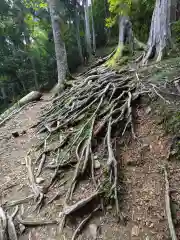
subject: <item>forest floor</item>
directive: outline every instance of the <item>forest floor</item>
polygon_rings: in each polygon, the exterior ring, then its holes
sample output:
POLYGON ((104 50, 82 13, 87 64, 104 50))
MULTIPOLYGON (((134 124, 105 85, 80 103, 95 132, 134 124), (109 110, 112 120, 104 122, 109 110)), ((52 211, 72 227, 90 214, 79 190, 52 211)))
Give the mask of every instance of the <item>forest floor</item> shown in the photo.
MULTIPOLYGON (((168 178, 172 191, 171 196, 173 212, 173 217, 176 228, 177 239, 180 239, 180 196, 179 184, 180 180, 180 163, 178 160, 168 161, 168 157, 172 141, 172 135, 167 134, 161 120, 158 116, 160 110, 155 109, 148 103, 140 102, 135 108, 135 130, 137 139, 133 141, 127 132, 123 140, 123 145, 117 146, 117 161, 119 162, 120 182, 120 207, 124 222, 119 222, 115 216, 115 211, 113 206, 109 205, 102 211, 98 211, 89 221, 86 225, 84 231, 80 233, 77 239, 88 240, 92 239, 114 240, 118 239, 129 240, 168 240, 170 237, 165 205, 165 179, 163 169, 165 165, 168 170, 168 178)), ((37 123, 42 112, 51 104, 50 95, 45 94, 41 101, 30 104, 17 114, 0 128, 0 205, 5 206, 11 212, 14 207, 8 206, 12 202, 32 195, 31 189, 29 185, 25 160, 28 151, 43 138, 43 134, 36 134, 36 127, 30 128, 37 123), (19 137, 13 137, 15 132, 19 133, 19 137)), ((68 187, 65 181, 63 185, 61 179, 50 188, 46 195, 45 204, 40 211, 34 210, 35 204, 32 197, 22 204, 20 204, 20 211, 24 218, 30 221, 45 220, 60 220, 63 200, 68 187), (51 203, 47 202, 59 192, 59 197, 51 203)), ((78 215, 72 215, 68 220, 62 235, 59 235, 59 230, 58 225, 54 224, 40 227, 31 226, 24 229, 22 224, 16 222, 16 226, 20 236, 18 240, 54 240, 58 239, 67 240, 71 239, 72 235, 78 224, 82 220, 82 216, 78 215)), ((74 201, 79 199, 89 194, 87 193, 93 189, 88 178, 81 183, 76 192, 74 201)), ((38 179, 41 185, 46 186, 53 172, 45 167, 41 175, 38 179)), ((65 175, 65 179, 69 179, 73 170, 69 170, 65 175)), ((53 156, 51 154, 48 158, 48 162, 52 160, 53 156)), ((80 214, 86 215, 89 209, 85 208, 85 212, 80 214)), ((122 139, 119 137, 119 143, 122 143, 122 139)))

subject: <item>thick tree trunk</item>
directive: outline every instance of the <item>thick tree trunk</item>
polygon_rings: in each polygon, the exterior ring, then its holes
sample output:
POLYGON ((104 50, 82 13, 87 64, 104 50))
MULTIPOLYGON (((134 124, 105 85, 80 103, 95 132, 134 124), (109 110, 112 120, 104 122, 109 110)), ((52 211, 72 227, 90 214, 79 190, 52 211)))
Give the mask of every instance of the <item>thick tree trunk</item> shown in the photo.
POLYGON ((92 36, 93 40, 92 38, 93 42, 93 51, 95 54, 96 50, 96 42, 95 29, 94 22, 93 11, 92 4, 93 4, 92 0, 91 1, 91 11, 92 25, 92 36))
POLYGON ((85 4, 84 8, 85 14, 85 29, 86 45, 87 51, 89 55, 89 58, 92 54, 91 39, 90 26, 89 11, 89 9, 88 0, 85 0, 85 4))
POLYGON ((146 64, 149 58, 153 58, 154 56, 158 57, 155 60, 160 61, 167 52, 171 45, 171 37, 170 22, 170 18, 171 0, 156 0, 155 6, 152 18, 150 31, 148 43, 148 47, 147 52, 143 60, 143 64, 146 64))
POLYGON ((79 56, 81 60, 81 63, 85 62, 84 61, 82 51, 81 41, 80 37, 79 22, 79 17, 76 6, 75 7, 75 21, 76 35, 76 39, 78 48, 79 56))
POLYGON ((125 45, 127 45, 130 51, 133 52, 133 36, 132 25, 130 20, 128 16, 120 16, 119 19, 119 39, 117 49, 115 53, 112 58, 108 61, 109 65, 113 67, 123 55, 123 53, 125 45))
POLYGON ((53 32, 54 41, 55 47, 55 51, 57 64, 58 80, 58 84, 59 88, 63 87, 66 78, 67 70, 68 72, 67 55, 66 50, 64 42, 62 38, 60 24, 60 19, 58 11, 58 8, 56 0, 48 0, 49 9, 50 13, 51 21, 53 32))

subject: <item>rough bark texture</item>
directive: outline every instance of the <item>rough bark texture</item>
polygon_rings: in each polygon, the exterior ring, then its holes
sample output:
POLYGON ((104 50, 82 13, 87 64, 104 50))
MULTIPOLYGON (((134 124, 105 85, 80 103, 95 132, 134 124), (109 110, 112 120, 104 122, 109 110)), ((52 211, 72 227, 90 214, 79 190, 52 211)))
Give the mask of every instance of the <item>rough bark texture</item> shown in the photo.
POLYGON ((83 59, 82 49, 80 36, 79 23, 79 17, 78 12, 76 6, 75 7, 75 21, 76 35, 76 39, 78 48, 79 56, 81 60, 81 62, 82 64, 84 60, 83 59))
POLYGON ((93 1, 91 0, 91 10, 92 24, 92 33, 93 47, 93 51, 95 54, 96 50, 96 43, 95 28, 94 24, 93 9, 92 7, 93 1))
POLYGON ((86 0, 85 3, 84 9, 85 13, 85 31, 86 41, 87 51, 89 55, 90 57, 92 53, 91 40, 90 25, 89 16, 89 11, 88 0, 86 0))
POLYGON ((123 55, 123 53, 125 45, 129 47, 128 48, 133 54, 134 44, 134 40, 133 36, 132 25, 130 20, 128 16, 120 16, 119 19, 119 39, 117 48, 114 55, 109 59, 107 64, 108 64, 109 67, 114 67, 117 63, 121 59, 121 63, 123 63, 124 60, 122 59, 121 58, 123 55))
POLYGON ((120 45, 131 44, 131 43, 133 39, 132 25, 128 16, 121 16, 123 17, 119 17, 119 41, 118 45, 120 45))
POLYGON ((58 80, 58 84, 60 88, 64 83, 65 81, 68 68, 67 61, 67 56, 64 42, 61 35, 60 24, 60 19, 58 11, 58 8, 56 0, 48 0, 49 9, 50 13, 51 20, 53 32, 54 41, 55 47, 55 51, 57 64, 58 80))
POLYGON ((156 54, 157 58, 157 61, 160 61, 162 58, 167 52, 171 45, 171 39, 170 22, 170 18, 171 0, 156 0, 155 6, 152 18, 150 31, 148 43, 148 49, 146 54, 143 60, 143 64, 147 64, 148 59, 154 57, 156 54))

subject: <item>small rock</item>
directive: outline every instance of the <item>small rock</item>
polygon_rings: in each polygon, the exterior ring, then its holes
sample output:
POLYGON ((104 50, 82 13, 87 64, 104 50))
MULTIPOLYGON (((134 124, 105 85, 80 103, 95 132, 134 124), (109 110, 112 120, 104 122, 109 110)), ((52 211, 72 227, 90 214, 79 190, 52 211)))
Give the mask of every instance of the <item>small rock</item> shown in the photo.
POLYGON ((96 155, 94 155, 94 160, 97 160, 98 158, 98 156, 96 155))
POLYGON ((23 224, 19 224, 19 229, 22 235, 22 232, 23 234, 26 228, 23 224))
POLYGON ((131 233, 132 236, 138 236, 139 234, 139 227, 135 225, 136 226, 133 226, 131 233))
POLYGON ((38 177, 37 179, 36 177, 36 183, 39 184, 40 184, 45 181, 42 177, 38 177))
POLYGON ((95 160, 94 164, 94 168, 97 169, 99 169, 101 166, 100 162, 97 160, 95 160))
POLYGON ((95 240, 97 237, 97 230, 98 228, 96 224, 90 224, 89 227, 89 233, 93 240, 94 239, 95 240))

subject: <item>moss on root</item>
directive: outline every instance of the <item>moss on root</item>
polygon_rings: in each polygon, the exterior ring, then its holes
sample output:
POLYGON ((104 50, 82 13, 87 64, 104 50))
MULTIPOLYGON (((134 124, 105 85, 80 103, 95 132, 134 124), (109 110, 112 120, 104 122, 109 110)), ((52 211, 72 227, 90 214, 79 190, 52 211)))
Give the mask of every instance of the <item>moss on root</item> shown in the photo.
POLYGON ((119 60, 123 57, 123 53, 124 45, 119 45, 117 48, 116 52, 115 53, 107 62, 107 66, 109 67, 113 67, 113 68, 117 66, 119 62, 119 60))

